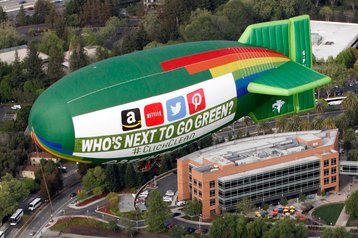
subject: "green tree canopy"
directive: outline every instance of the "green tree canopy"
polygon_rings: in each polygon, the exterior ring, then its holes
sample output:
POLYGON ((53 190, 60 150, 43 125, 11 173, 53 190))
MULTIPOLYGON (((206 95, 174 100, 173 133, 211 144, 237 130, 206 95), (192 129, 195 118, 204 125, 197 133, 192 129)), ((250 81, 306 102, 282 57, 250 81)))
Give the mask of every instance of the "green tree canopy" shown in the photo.
POLYGON ((244 197, 244 198, 238 201, 236 207, 238 213, 246 215, 254 209, 254 205, 250 198, 248 197, 244 197))
POLYGON ((97 166, 94 168, 88 169, 86 174, 83 176, 82 181, 83 188, 85 191, 89 191, 95 189, 93 188, 99 187, 104 188, 104 187, 106 180, 106 174, 104 170, 101 166, 97 166))
POLYGON ((10 215, 15 211, 18 206, 18 202, 28 195, 29 191, 24 182, 20 180, 13 178, 10 174, 6 174, 1 178, 0 187, 0 221, 2 221, 5 216, 10 215))
POLYGON ((346 212, 353 218, 358 218, 358 191, 354 191, 345 203, 346 208, 346 212))
POLYGON ((247 228, 248 236, 246 237, 251 238, 260 238, 264 237, 264 234, 269 230, 269 226, 261 219, 255 219, 254 221, 247 224, 247 228))
POLYGON ((321 238, 350 238, 353 236, 343 227, 337 227, 335 228, 325 228, 321 234, 321 238))
POLYGON ((3 22, 1 23, 0 24, 0 49, 5 48, 16 46, 23 42, 25 42, 24 41, 15 28, 11 23, 7 22, 3 22))
POLYGON ((195 199, 196 200, 191 200, 186 203, 184 210, 187 215, 191 217, 198 216, 201 214, 202 210, 202 205, 199 201, 195 199))
POLYGON ((170 217, 170 213, 169 209, 165 203, 163 201, 159 191, 155 190, 154 190, 152 191, 151 191, 148 197, 148 209, 145 215, 145 222, 148 226, 148 230, 152 232, 161 232, 165 231, 164 221, 170 217))
POLYGON ((288 237, 295 238, 306 238, 307 236, 307 228, 303 225, 299 223, 298 225, 296 221, 289 219, 286 219, 282 220, 276 221, 274 226, 267 232, 265 232, 264 237, 265 238, 284 238, 288 237))
POLYGON ((349 68, 353 68, 354 64, 355 64, 356 58, 353 53, 352 50, 352 48, 349 48, 344 50, 337 55, 336 60, 337 62, 342 64, 346 67, 349 68))

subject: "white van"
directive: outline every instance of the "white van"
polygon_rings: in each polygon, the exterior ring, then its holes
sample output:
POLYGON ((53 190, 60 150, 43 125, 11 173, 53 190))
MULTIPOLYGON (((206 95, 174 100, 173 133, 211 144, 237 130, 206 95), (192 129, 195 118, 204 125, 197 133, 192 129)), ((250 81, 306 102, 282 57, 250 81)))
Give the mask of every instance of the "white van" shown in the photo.
POLYGON ((0 231, 0 238, 5 238, 5 234, 4 231, 0 231))

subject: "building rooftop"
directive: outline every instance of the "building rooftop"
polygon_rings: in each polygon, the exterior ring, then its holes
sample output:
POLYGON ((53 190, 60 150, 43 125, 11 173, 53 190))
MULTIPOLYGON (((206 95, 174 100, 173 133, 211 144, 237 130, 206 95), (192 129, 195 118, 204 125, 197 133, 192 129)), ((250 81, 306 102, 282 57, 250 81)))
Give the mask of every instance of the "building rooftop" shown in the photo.
MULTIPOLYGON (((0 50, 0 60, 9 64, 11 64, 15 61, 15 57, 16 51, 18 52, 18 56, 20 61, 24 60, 27 55, 27 51, 28 51, 26 44, 25 45, 15 47, 3 49, 0 50)), ((39 57, 43 62, 47 61, 49 56, 43 53, 39 52, 39 57)))
POLYGON ((190 160, 196 163, 204 166, 193 168, 203 173, 212 172, 218 169, 218 166, 234 165, 238 166, 282 156, 295 153, 309 149, 310 146, 302 143, 298 143, 297 138, 304 138, 308 141, 322 139, 322 146, 333 145, 338 132, 336 128, 335 130, 319 131, 321 130, 310 131, 294 132, 275 134, 253 137, 231 141, 213 146, 193 153, 185 156, 180 160, 190 160), (203 161, 209 161, 209 165, 203 161))
POLYGON ((35 157, 50 158, 56 158, 56 157, 49 153, 45 152, 33 152, 29 154, 29 157, 35 157))
POLYGON ((335 57, 342 51, 352 46, 357 41, 358 37, 358 24, 350 23, 333 22, 319 21, 310 21, 311 31, 312 48, 312 52, 317 59, 322 59, 326 60, 330 56, 335 57))

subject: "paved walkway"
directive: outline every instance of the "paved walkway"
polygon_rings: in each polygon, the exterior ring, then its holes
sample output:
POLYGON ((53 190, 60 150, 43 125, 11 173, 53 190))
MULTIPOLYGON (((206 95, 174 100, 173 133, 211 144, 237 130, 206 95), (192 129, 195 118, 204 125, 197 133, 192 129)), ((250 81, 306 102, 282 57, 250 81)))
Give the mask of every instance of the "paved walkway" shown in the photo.
POLYGON ((335 226, 346 226, 349 218, 349 216, 346 212, 346 211, 345 207, 346 209, 345 205, 344 208, 343 208, 339 217, 336 222, 335 226))

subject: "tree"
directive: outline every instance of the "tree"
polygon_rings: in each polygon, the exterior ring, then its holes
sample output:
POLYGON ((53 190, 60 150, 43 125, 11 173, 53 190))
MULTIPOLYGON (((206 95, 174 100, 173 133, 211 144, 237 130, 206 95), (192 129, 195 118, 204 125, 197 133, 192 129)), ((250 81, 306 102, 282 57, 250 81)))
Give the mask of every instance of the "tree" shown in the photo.
POLYGON ((118 165, 116 164, 108 164, 105 168, 106 177, 107 177, 105 185, 106 189, 111 192, 116 192, 120 190, 122 184, 121 183, 122 176, 118 173, 118 165))
POLYGON ((324 17, 326 21, 329 21, 330 19, 333 14, 333 13, 332 9, 328 6, 325 6, 321 8, 319 12, 319 15, 322 17, 324 17))
POLYGON ((180 32, 183 37, 186 41, 214 40, 227 39, 233 39, 234 26, 228 19, 226 16, 222 16, 212 15, 209 11, 197 9, 191 15, 189 24, 180 27, 180 32))
POLYGON ((45 23, 46 16, 50 13, 54 11, 54 4, 47 0, 37 0, 35 4, 34 9, 33 22, 36 24, 40 24, 45 23))
POLYGON ((111 192, 106 196, 106 198, 109 204, 110 209, 116 211, 120 210, 118 209, 119 201, 119 197, 117 193, 111 192))
POLYGON ((145 222, 148 226, 148 230, 152 232, 161 232, 165 231, 164 221, 170 217, 170 213, 169 209, 165 203, 163 201, 159 191, 155 190, 154 190, 152 191, 151 191, 148 197, 148 209, 145 215, 145 222))
POLYGON ((321 238, 350 238, 353 236, 343 227, 337 227, 335 228, 325 228, 321 234, 321 238))
POLYGON ((62 189, 63 185, 63 180, 61 172, 59 168, 58 167, 59 165, 51 160, 49 160, 41 159, 40 164, 41 167, 35 173, 35 180, 39 185, 40 183, 40 193, 43 198, 48 198, 49 196, 51 197, 57 193, 58 191, 62 189))
POLYGON ((334 121, 333 117, 330 116, 328 117, 325 119, 324 118, 323 124, 323 128, 326 129, 332 129, 336 128, 335 119, 334 121))
POLYGON ((288 237, 297 238, 306 238, 307 236, 307 229, 304 225, 300 224, 297 224, 296 221, 289 219, 285 219, 281 220, 277 221, 279 222, 275 222, 275 224, 269 231, 265 233, 263 237, 266 238, 284 238, 288 237))
POLYGON ((285 131, 287 124, 287 118, 285 117, 280 117, 276 119, 275 126, 278 133, 281 133, 285 131))
POLYGON ((250 198, 248 197, 244 197, 244 198, 238 201, 236 206, 237 212, 241 214, 246 215, 253 210, 254 206, 254 205, 250 198))
POLYGON ((27 21, 26 23, 26 15, 25 10, 22 4, 20 8, 20 9, 17 15, 16 16, 16 25, 18 26, 22 26, 26 25, 27 21))
POLYGON ((186 203, 184 210, 187 215, 191 217, 199 216, 201 214, 202 210, 202 205, 199 201, 195 199, 196 200, 191 200, 186 203))
POLYGON ((323 127, 323 118, 319 116, 316 116, 312 121, 312 129, 319 130, 321 130, 323 127))
POLYGON ((169 234, 170 238, 182 238, 185 234, 185 232, 183 228, 179 226, 176 226, 174 227, 169 230, 169 234))
POLYGON ((350 149, 348 153, 348 160, 353 161, 358 161, 358 149, 350 149))
POLYGON ((346 212, 353 218, 358 218, 358 191, 354 191, 345 203, 346 208, 346 212))
POLYGON ((336 60, 338 63, 342 64, 347 68, 353 68, 353 67, 355 63, 356 59, 352 51, 352 48, 349 48, 344 50, 337 55, 336 60))
POLYGON ((269 230, 269 226, 261 219, 255 219, 254 221, 247 224, 247 228, 248 238, 260 238, 264 237, 264 234, 269 230))
POLYGON ((39 190, 39 186, 35 181, 34 179, 28 178, 24 178, 23 181, 25 186, 28 191, 32 194, 38 191, 39 190))
POLYGON ((344 133, 348 128, 349 124, 349 120, 347 115, 344 113, 341 113, 341 115, 340 113, 336 119, 335 125, 336 123, 337 128, 339 128, 339 131, 344 133))
POLYGON ((64 73, 62 63, 63 63, 64 55, 63 48, 55 45, 53 45, 50 49, 49 55, 48 70, 48 75, 51 80, 50 84, 51 84, 63 77, 64 73))
POLYGON ((26 187, 24 182, 20 180, 13 178, 10 174, 6 174, 1 178, 0 187, 0 221, 2 221, 4 217, 14 212, 18 206, 19 201, 21 200, 29 194, 29 190, 26 187))
POLYGON ((4 23, 0 23, 0 49, 5 48, 7 48, 19 45, 20 43, 24 41, 15 28, 10 22, 2 22, 4 23))
POLYGON ((8 20, 7 13, 5 12, 1 6, 0 7, 0 23, 6 22, 8 20))
POLYGON ((39 53, 36 47, 33 43, 29 45, 29 49, 27 55, 27 56, 24 60, 24 69, 26 73, 25 78, 26 76, 26 79, 34 80, 38 80, 39 81, 43 79, 45 75, 42 68, 43 63, 41 59, 39 57, 39 53))
POLYGON ((349 91, 349 92, 346 93, 346 98, 342 101, 342 105, 345 110, 350 111, 355 110, 358 104, 358 96, 354 93, 349 91))
POLYGON ((237 217, 227 212, 224 216, 215 220, 210 228, 209 235, 210 238, 223 237, 232 238, 236 238, 237 236, 237 217))
POLYGON ((125 186, 128 188, 132 188, 136 186, 137 184, 136 175, 132 164, 131 163, 127 163, 127 164, 125 172, 125 186))
POLYGON ((83 46, 82 38, 80 37, 75 36, 72 40, 71 43, 71 49, 72 53, 71 53, 69 62, 70 64, 70 69, 72 72, 85 66, 90 63, 88 57, 85 52, 83 46))
POLYGON ((87 173, 83 176, 82 181, 83 188, 85 191, 89 191, 95 189, 93 188, 99 187, 103 189, 106 181, 106 176, 105 172, 103 168, 99 166, 97 166, 94 168, 88 169, 87 173))
POLYGON ((269 123, 264 121, 263 122, 259 122, 256 127, 256 129, 258 133, 262 133, 264 135, 270 133, 272 133, 272 129, 269 123))
POLYGON ((318 100, 315 106, 315 112, 319 113, 323 113, 327 110, 328 106, 328 105, 327 101, 322 98, 318 99, 318 100))

